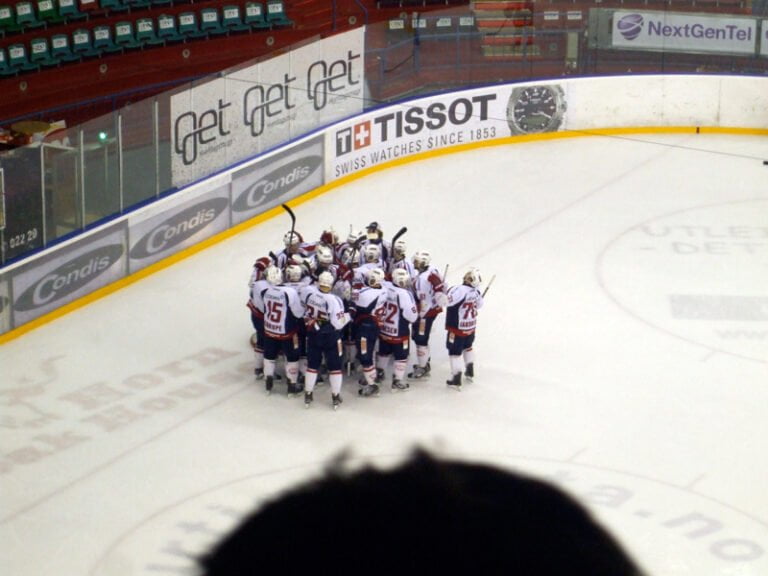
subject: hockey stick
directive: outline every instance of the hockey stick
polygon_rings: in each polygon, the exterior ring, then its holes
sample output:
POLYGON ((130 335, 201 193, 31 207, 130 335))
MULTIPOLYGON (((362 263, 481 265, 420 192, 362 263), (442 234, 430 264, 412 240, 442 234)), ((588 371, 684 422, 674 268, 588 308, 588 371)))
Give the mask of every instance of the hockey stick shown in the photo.
POLYGON ((482 293, 482 297, 486 297, 485 296, 493 283, 493 282, 495 278, 495 273, 491 278, 486 287, 482 293))
POLYGON ((443 275, 442 280, 442 281, 444 285, 446 281, 449 268, 449 265, 448 262, 445 266, 443 275))
POLYGON ((290 217, 292 222, 291 229, 291 234, 290 238, 293 239, 293 234, 295 229, 296 217, 294 213, 290 207, 286 204, 281 204, 282 208, 286 211, 287 211, 290 217))
POLYGON ((404 235, 407 231, 407 227, 402 227, 395 235, 392 240, 391 245, 393 248, 395 243, 402 235, 404 235))

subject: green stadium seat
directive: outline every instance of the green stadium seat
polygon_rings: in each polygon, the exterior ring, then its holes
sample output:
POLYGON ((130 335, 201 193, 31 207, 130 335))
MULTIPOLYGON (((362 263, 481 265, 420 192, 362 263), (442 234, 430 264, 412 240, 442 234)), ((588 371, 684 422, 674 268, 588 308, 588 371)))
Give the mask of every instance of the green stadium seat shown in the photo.
POLYGON ((99 4, 100 8, 110 14, 129 11, 130 7, 122 0, 99 0, 99 4))
POLYGON ((283 0, 267 0, 266 5, 266 21, 273 26, 293 26, 294 22, 288 18, 286 14, 285 5, 283 0))
POLYGON ((226 30, 222 27, 220 15, 218 9, 214 7, 200 9, 200 30, 210 35, 218 35, 225 34, 226 30))
POLYGON ((60 61, 51 55, 49 41, 47 37, 37 37, 30 40, 30 53, 29 58, 30 62, 41 67, 51 67, 60 65, 60 61))
POLYGON ((57 59, 61 62, 71 62, 78 61, 81 59, 79 55, 75 54, 72 50, 69 35, 62 33, 51 35, 51 44, 50 48, 51 52, 51 56, 57 59))
POLYGON ((36 14, 35 7, 31 1, 25 1, 17 2, 15 6, 16 16, 16 23, 23 29, 32 29, 46 26, 44 22, 39 20, 36 14))
POLYGON ((0 47, 0 77, 7 77, 12 76, 17 74, 17 70, 9 64, 8 56, 5 48, 0 47))
POLYGON ((182 42, 184 38, 178 31, 176 18, 174 14, 162 14, 157 17, 156 33, 158 37, 166 43, 182 42))
POLYGON ((67 21, 74 21, 86 19, 88 18, 87 13, 80 10, 77 0, 59 0, 59 15, 67 21))
POLYGON ((244 22, 241 15, 241 6, 234 4, 229 5, 224 5, 222 8, 222 15, 221 26, 228 32, 243 32, 250 31, 251 27, 244 22))
POLYGON ((93 28, 93 38, 92 43, 93 49, 101 54, 122 52, 122 48, 116 45, 113 39, 113 34, 112 29, 109 25, 103 24, 105 25, 99 25, 93 28))
POLYGON ((245 13, 244 22, 252 28, 257 30, 271 28, 270 24, 266 21, 263 4, 255 1, 245 3, 245 13))
POLYGON ((60 14, 57 4, 52 0, 37 0, 36 5, 38 19, 48 25, 56 25, 64 22, 64 18, 60 14))
POLYGON ((92 34, 90 29, 84 28, 80 28, 73 31, 71 35, 72 37, 71 48, 73 53, 83 58, 91 57, 99 55, 100 51, 93 46, 92 34))
POLYGON ((145 17, 137 19, 135 23, 136 31, 136 40, 141 44, 147 46, 152 46, 163 45, 165 42, 157 36, 155 25, 155 21, 153 18, 145 17))
POLYGON ((113 38, 114 44, 126 50, 137 49, 141 47, 141 43, 136 38, 134 31, 134 22, 129 20, 125 20, 114 23, 114 34, 113 38))
POLYGON ((0 33, 12 33, 21 30, 21 26, 18 25, 16 21, 16 16, 13 7, 6 5, 0 5, 0 33))
POLYGON ((207 33, 201 30, 198 25, 197 13, 193 11, 180 12, 178 16, 178 28, 179 34, 183 36, 186 39, 194 39, 207 37, 207 33))
POLYGON ((9 65, 20 72, 39 70, 38 65, 31 63, 28 56, 27 46, 22 43, 17 43, 12 45, 8 46, 8 59, 9 65))

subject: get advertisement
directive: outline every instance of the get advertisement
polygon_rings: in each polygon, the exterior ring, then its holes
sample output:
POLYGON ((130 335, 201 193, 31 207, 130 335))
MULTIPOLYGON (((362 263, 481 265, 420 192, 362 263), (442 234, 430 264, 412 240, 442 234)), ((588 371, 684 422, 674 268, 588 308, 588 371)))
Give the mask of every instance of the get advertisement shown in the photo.
POLYGON ((120 221, 100 231, 65 246, 60 247, 54 252, 17 269, 12 278, 13 310, 14 327, 18 327, 32 320, 124 277, 127 272, 127 227, 125 221, 120 221))
POLYGON ((320 127, 362 112, 364 85, 364 28, 358 28, 295 49, 284 54, 228 74, 175 95, 171 99, 171 161, 174 185, 179 187, 241 161, 258 155, 320 127))
POLYGON ((326 131, 326 183, 376 165, 431 150, 510 136, 506 116, 507 97, 503 96, 498 89, 486 88, 414 100, 362 115, 334 126, 326 131))
POLYGON ((647 50, 655 50, 728 54, 755 54, 758 39, 757 21, 753 19, 711 15, 618 10, 613 13, 612 36, 612 48, 647 50))

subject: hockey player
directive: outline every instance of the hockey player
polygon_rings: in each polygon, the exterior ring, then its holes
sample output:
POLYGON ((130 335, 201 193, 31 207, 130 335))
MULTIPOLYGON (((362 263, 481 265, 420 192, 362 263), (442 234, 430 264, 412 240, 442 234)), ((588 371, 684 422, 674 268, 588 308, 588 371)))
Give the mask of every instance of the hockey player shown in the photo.
POLYGON ((255 364, 254 373, 256 380, 264 379, 264 330, 263 303, 261 300, 261 293, 269 286, 264 276, 265 270, 270 266, 272 261, 269 257, 263 257, 256 260, 248 283, 250 296, 246 306, 250 309, 251 317, 251 321, 254 331, 250 340, 255 356, 255 364))
POLYGON ((306 302, 304 317, 307 333, 307 345, 308 363, 304 399, 305 407, 309 407, 313 401, 313 392, 317 379, 319 369, 324 357, 329 373, 333 409, 337 409, 341 402, 342 370, 341 372, 342 354, 341 329, 351 320, 349 314, 344 311, 343 303, 339 297, 331 293, 334 281, 333 276, 325 270, 319 275, 317 284, 318 290, 309 293, 306 302))
POLYGON ((448 350, 450 366, 452 375, 447 382, 448 386, 460 389, 462 382, 462 373, 465 372, 468 380, 474 378, 474 355, 473 346, 477 321, 478 310, 483 306, 483 298, 478 288, 482 280, 478 268, 470 268, 464 275, 462 284, 450 288, 447 295, 448 301, 445 326, 447 333, 446 346, 448 350))
MULTIPOLYGON (((295 255, 290 258, 284 273, 284 286, 295 289, 301 302, 304 303, 310 291, 314 290, 312 283, 312 279, 307 269, 303 263, 298 263, 299 257, 295 255)), ((299 373, 298 380, 299 388, 305 383, 307 364, 306 343, 306 330, 303 322, 299 322, 297 326, 299 340, 299 373)))
POLYGON ((391 251, 391 247, 390 242, 384 240, 384 233, 378 222, 374 221, 369 224, 366 228, 366 238, 361 245, 364 247, 371 244, 379 245, 381 250, 381 258, 384 263, 389 260, 389 255, 391 251))
POLYGON ((362 262, 354 271, 352 283, 353 289, 358 289, 368 285, 368 275, 369 271, 375 268, 384 269, 384 263, 381 251, 381 246, 377 244, 369 244, 363 247, 362 254, 362 262))
POLYGON ((418 274, 411 260, 406 257, 407 251, 407 245, 405 241, 406 240, 398 239, 393 246, 390 254, 391 256, 387 264, 387 273, 391 276, 392 271, 399 268, 405 269, 411 278, 412 282, 415 281, 417 274, 418 274))
POLYGON ((376 376, 376 369, 374 364, 375 356, 374 357, 379 331, 378 322, 375 311, 385 305, 387 294, 383 286, 385 281, 385 272, 379 268, 374 268, 369 273, 367 286, 353 292, 352 296, 353 336, 356 345, 357 357, 362 367, 363 374, 359 382, 361 387, 358 393, 362 396, 378 395, 379 387, 375 382, 376 376))
POLYGON ((284 354, 286 361, 286 373, 288 381, 288 394, 292 396, 298 394, 301 390, 298 384, 298 366, 300 351, 299 323, 303 321, 304 308, 295 289, 287 286, 283 286, 283 272, 274 265, 266 270, 266 278, 270 286, 262 292, 261 297, 263 304, 265 339, 264 352, 264 363, 265 385, 268 394, 272 392, 277 357, 280 352, 284 354))
POLYGON ((302 235, 294 231, 289 231, 283 236, 284 248, 276 256, 276 264, 280 269, 284 270, 287 265, 289 260, 292 255, 297 255, 303 258, 308 258, 312 256, 316 245, 313 243, 304 242, 302 235))
POLYGON ((393 272, 391 282, 386 285, 387 298, 383 305, 377 309, 376 314, 379 321, 379 351, 377 361, 377 383, 383 381, 384 371, 389 362, 390 358, 394 357, 394 369, 392 381, 392 391, 409 389, 408 383, 404 381, 404 377, 409 355, 410 331, 410 326, 419 317, 416 305, 410 286, 410 280, 405 270, 399 269, 393 272))
POLYGON ((417 272, 417 276, 414 282, 414 291, 418 305, 419 317, 413 327, 412 338, 416 348, 416 364, 413 372, 408 375, 409 378, 418 379, 428 377, 431 369, 429 340, 434 320, 443 310, 447 301, 443 280, 438 270, 431 263, 431 253, 426 250, 419 250, 413 257, 413 265, 417 272))

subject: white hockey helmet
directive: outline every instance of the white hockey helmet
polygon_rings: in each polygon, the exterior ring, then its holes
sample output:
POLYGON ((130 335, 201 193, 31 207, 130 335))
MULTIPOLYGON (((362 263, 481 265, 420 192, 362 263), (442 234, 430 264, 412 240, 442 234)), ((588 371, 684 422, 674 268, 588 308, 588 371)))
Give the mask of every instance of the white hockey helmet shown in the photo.
POLYGON ((268 283, 272 285, 281 285, 283 282, 283 274, 281 269, 275 266, 270 266, 265 272, 265 277, 268 283))
POLYGON ((349 235, 347 239, 347 243, 352 244, 354 244, 360 237, 364 235, 362 231, 356 231, 350 230, 350 231, 349 235))
POLYGON ((392 273, 392 280, 393 284, 401 288, 408 288, 410 284, 410 276, 406 270, 401 268, 395 269, 392 273))
POLYGON ((398 239, 394 244, 392 248, 393 255, 396 260, 402 260, 406 256, 407 250, 407 245, 405 241, 406 240, 398 239))
POLYGON ((294 247, 298 247, 299 244, 303 242, 302 236, 297 232, 293 231, 289 231, 284 235, 283 240, 284 244, 286 248, 294 247))
POLYGON ((482 280, 480 272, 478 268, 473 267, 468 270, 465 274, 463 278, 463 283, 474 288, 476 288, 481 284, 482 280))
POLYGON ((319 290, 325 293, 330 292, 332 288, 335 281, 333 275, 327 271, 323 271, 318 277, 318 282, 317 280, 319 290))
POLYGON ((321 265, 326 266, 333 264, 334 258, 333 252, 329 245, 321 244, 316 247, 315 253, 317 262, 321 265))
POLYGON ((419 250, 414 254, 413 259, 413 263, 416 268, 421 271, 426 270, 429 266, 431 262, 431 253, 427 250, 419 250))
POLYGON ((375 263, 380 261, 381 257, 381 249, 380 245, 376 244, 366 244, 363 249, 363 257, 365 262, 370 263, 375 263))
POLYGON ((385 272, 380 268, 373 268, 368 271, 368 285, 372 287, 377 288, 381 287, 385 279, 385 272))
POLYGON ((290 282, 299 282, 303 275, 303 267, 298 264, 292 263, 286 266, 285 273, 285 278, 290 282))

